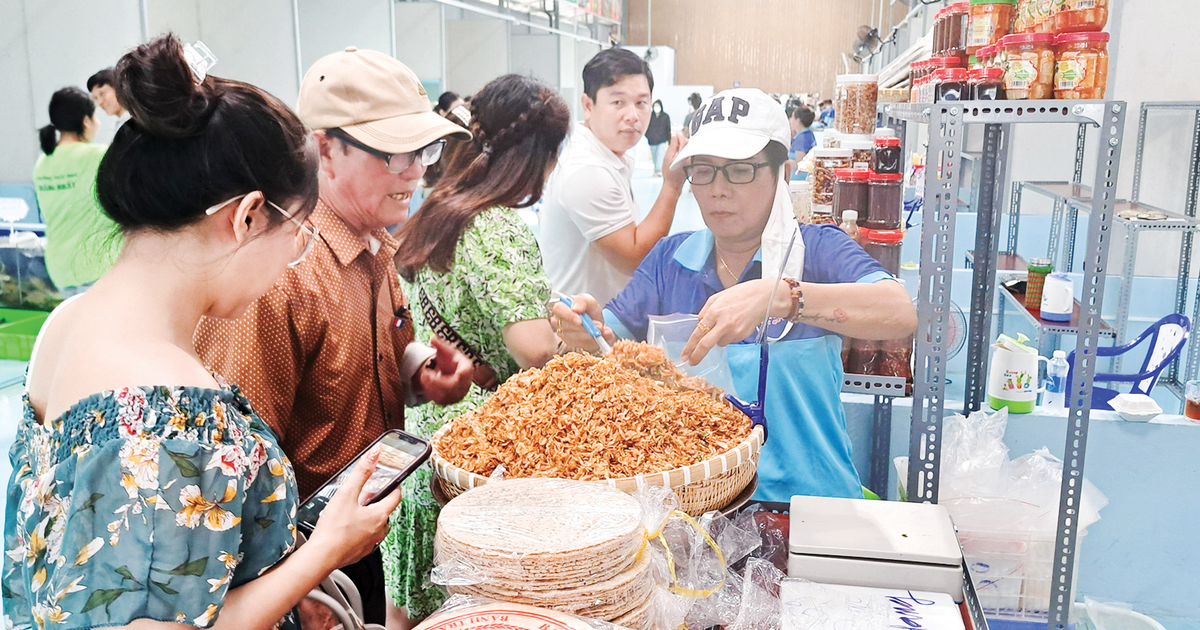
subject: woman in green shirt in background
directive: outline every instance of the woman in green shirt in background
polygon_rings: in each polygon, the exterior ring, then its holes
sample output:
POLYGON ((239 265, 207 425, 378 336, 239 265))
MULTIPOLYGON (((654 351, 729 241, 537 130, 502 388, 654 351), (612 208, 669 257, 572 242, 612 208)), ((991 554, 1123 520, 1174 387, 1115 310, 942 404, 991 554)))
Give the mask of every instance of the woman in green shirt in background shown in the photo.
POLYGON ((85 290, 111 267, 121 246, 121 240, 116 226, 101 210, 95 194, 96 172, 107 147, 90 143, 100 127, 94 116, 95 106, 90 96, 78 88, 68 87, 54 93, 50 102, 49 111, 51 123, 38 131, 43 155, 38 158, 33 174, 37 199, 46 227, 45 257, 48 274, 55 285, 66 297, 85 290))
MULTIPOLYGON (((476 362, 474 384, 460 403, 447 406, 426 405, 406 410, 405 430, 427 439, 447 422, 484 404, 496 386, 524 368, 541 366, 554 356, 560 344, 545 315, 552 287, 543 267, 536 237, 515 211, 538 201, 570 126, 567 103, 549 87, 532 78, 506 74, 488 84, 470 103, 471 141, 457 144, 450 152, 442 175, 422 206, 399 230, 396 266, 414 311, 417 338, 426 342, 435 334, 454 343, 476 362)), ((392 515, 390 535, 382 545, 387 588, 391 602, 405 613, 402 619, 389 610, 389 629, 410 627, 436 610, 445 596, 430 583, 438 507, 430 488, 431 470, 428 463, 404 481, 402 506, 392 515)))

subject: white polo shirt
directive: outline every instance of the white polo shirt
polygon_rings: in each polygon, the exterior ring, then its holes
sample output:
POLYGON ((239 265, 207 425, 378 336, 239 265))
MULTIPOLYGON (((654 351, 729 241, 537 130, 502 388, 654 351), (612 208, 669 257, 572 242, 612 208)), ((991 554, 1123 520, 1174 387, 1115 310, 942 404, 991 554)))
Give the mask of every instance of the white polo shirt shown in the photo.
POLYGON ((592 294, 602 306, 616 296, 633 278, 608 262, 593 242, 637 221, 631 182, 635 160, 631 153, 619 156, 605 146, 588 127, 581 123, 575 127, 547 185, 540 213, 540 245, 545 269, 555 291, 573 295, 586 292, 592 294))

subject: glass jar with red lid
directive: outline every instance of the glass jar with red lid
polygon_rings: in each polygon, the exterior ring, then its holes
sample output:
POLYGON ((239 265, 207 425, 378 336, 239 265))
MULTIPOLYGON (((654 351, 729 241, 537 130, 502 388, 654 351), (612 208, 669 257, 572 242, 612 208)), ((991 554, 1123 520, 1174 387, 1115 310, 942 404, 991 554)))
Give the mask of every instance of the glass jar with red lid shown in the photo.
POLYGON ((978 49, 975 53, 979 61, 981 67, 991 67, 993 60, 992 46, 985 46, 978 49))
POLYGON ((968 57, 967 45, 970 7, 968 2, 958 2, 947 7, 945 18, 945 46, 941 56, 957 57, 965 62, 968 57))
POLYGON ((897 174, 901 173, 902 152, 900 138, 895 136, 884 136, 877 135, 874 139, 875 147, 872 169, 875 173, 897 174))
POLYGON ((1054 97, 1060 99, 1082 99, 1103 100, 1106 92, 1109 60, 1107 48, 1110 34, 1103 32, 1077 32, 1060 34, 1056 39, 1057 59, 1054 82, 1054 97))
POLYGON ((948 6, 940 10, 936 13, 933 21, 932 36, 932 53, 935 57, 943 55, 946 47, 946 33, 945 28, 946 26, 945 17, 948 11, 948 6))
POLYGON ((1004 85, 1004 78, 1005 72, 1003 68, 995 67, 986 67, 970 71, 968 75, 968 82, 970 86, 970 100, 984 101, 991 100, 1006 100, 1006 95, 1004 85))
POLYGON ((1095 32, 1103 30, 1107 23, 1108 17, 1108 0, 1059 0, 1063 3, 1061 9, 1055 16, 1055 27, 1058 33, 1087 32, 1095 32))
POLYGON ((982 60, 978 50, 996 43, 1002 38, 1010 33, 1016 8, 1017 0, 970 0, 970 19, 967 43, 967 53, 975 55, 982 60))
POLYGON ((1051 33, 1009 34, 1002 41, 1006 57, 1005 87, 1007 98, 1011 100, 1040 99, 1053 98, 1054 74, 1056 61, 1053 48, 1056 37, 1051 33))
POLYGON ((833 213, 835 217, 841 217, 844 211, 851 210, 858 212, 858 220, 860 224, 865 221, 870 210, 868 189, 870 172, 867 168, 836 168, 834 172, 835 179, 833 197, 833 213))
POLYGON ((863 249, 880 263, 885 269, 894 275, 899 275, 901 251, 901 247, 904 235, 903 231, 899 229, 873 229, 860 227, 860 236, 863 249))
POLYGON ((963 68, 944 68, 936 71, 934 76, 935 90, 933 102, 969 100, 967 77, 967 70, 963 68))
POLYGON ((893 230, 901 227, 901 218, 903 203, 903 173, 885 173, 875 172, 870 174, 869 183, 869 211, 864 219, 860 219, 859 226, 875 230, 893 230))

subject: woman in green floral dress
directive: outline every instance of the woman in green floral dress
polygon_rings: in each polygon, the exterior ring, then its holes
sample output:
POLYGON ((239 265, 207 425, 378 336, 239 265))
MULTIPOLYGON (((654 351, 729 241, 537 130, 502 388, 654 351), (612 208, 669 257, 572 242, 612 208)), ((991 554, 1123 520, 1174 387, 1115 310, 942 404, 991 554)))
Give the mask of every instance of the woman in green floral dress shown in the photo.
MULTIPOLYGON (((477 362, 475 384, 461 403, 445 407, 425 406, 406 412, 406 431, 428 438, 448 421, 481 405, 496 386, 521 369, 541 366, 555 354, 559 343, 544 314, 551 291, 534 234, 513 209, 528 206, 538 200, 570 124, 566 103, 550 88, 531 78, 508 75, 491 82, 471 102, 471 141, 456 147, 446 166, 446 171, 418 213, 401 228, 396 263, 411 302, 420 307, 425 317, 416 316, 418 340, 427 341, 435 332, 455 343, 477 362)), ((440 605, 443 595, 430 581, 438 505, 430 493, 431 470, 428 464, 404 482, 402 507, 392 514, 392 529, 382 548, 389 596, 410 620, 425 618, 440 605)))
POLYGON ((99 167, 96 191, 103 210, 123 229, 124 246, 114 266, 88 292, 61 304, 44 324, 28 368, 23 413, 10 454, 13 471, 8 487, 4 530, 3 627, 19 630, 111 627, 176 628, 180 625, 248 630, 298 627, 292 609, 334 569, 364 557, 383 536, 399 493, 371 506, 358 506, 358 496, 375 463, 368 457, 329 503, 308 543, 296 550, 297 489, 294 473, 276 438, 240 392, 204 368, 191 342, 201 316, 234 318, 270 288, 287 267, 299 263, 316 235, 304 221, 317 203, 317 156, 304 126, 282 102, 252 85, 210 76, 196 83, 177 39, 168 34, 125 54, 117 66, 117 95, 131 113, 99 167))

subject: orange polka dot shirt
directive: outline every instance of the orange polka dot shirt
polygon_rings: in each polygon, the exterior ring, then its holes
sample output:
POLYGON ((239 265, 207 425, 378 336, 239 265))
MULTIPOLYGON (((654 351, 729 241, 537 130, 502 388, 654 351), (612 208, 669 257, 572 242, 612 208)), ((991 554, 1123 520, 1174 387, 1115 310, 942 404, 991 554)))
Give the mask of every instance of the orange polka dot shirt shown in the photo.
POLYGON ((407 382, 401 375, 401 360, 414 335, 407 301, 400 288, 393 258, 399 244, 383 229, 370 233, 380 244, 374 254, 363 239, 356 237, 341 219, 322 200, 309 217, 320 233, 305 261, 286 271, 273 288, 253 303, 245 314, 236 320, 202 319, 195 336, 196 349, 208 367, 242 388, 259 414, 270 424, 294 467, 301 497, 311 494, 387 429, 402 428, 407 382))

